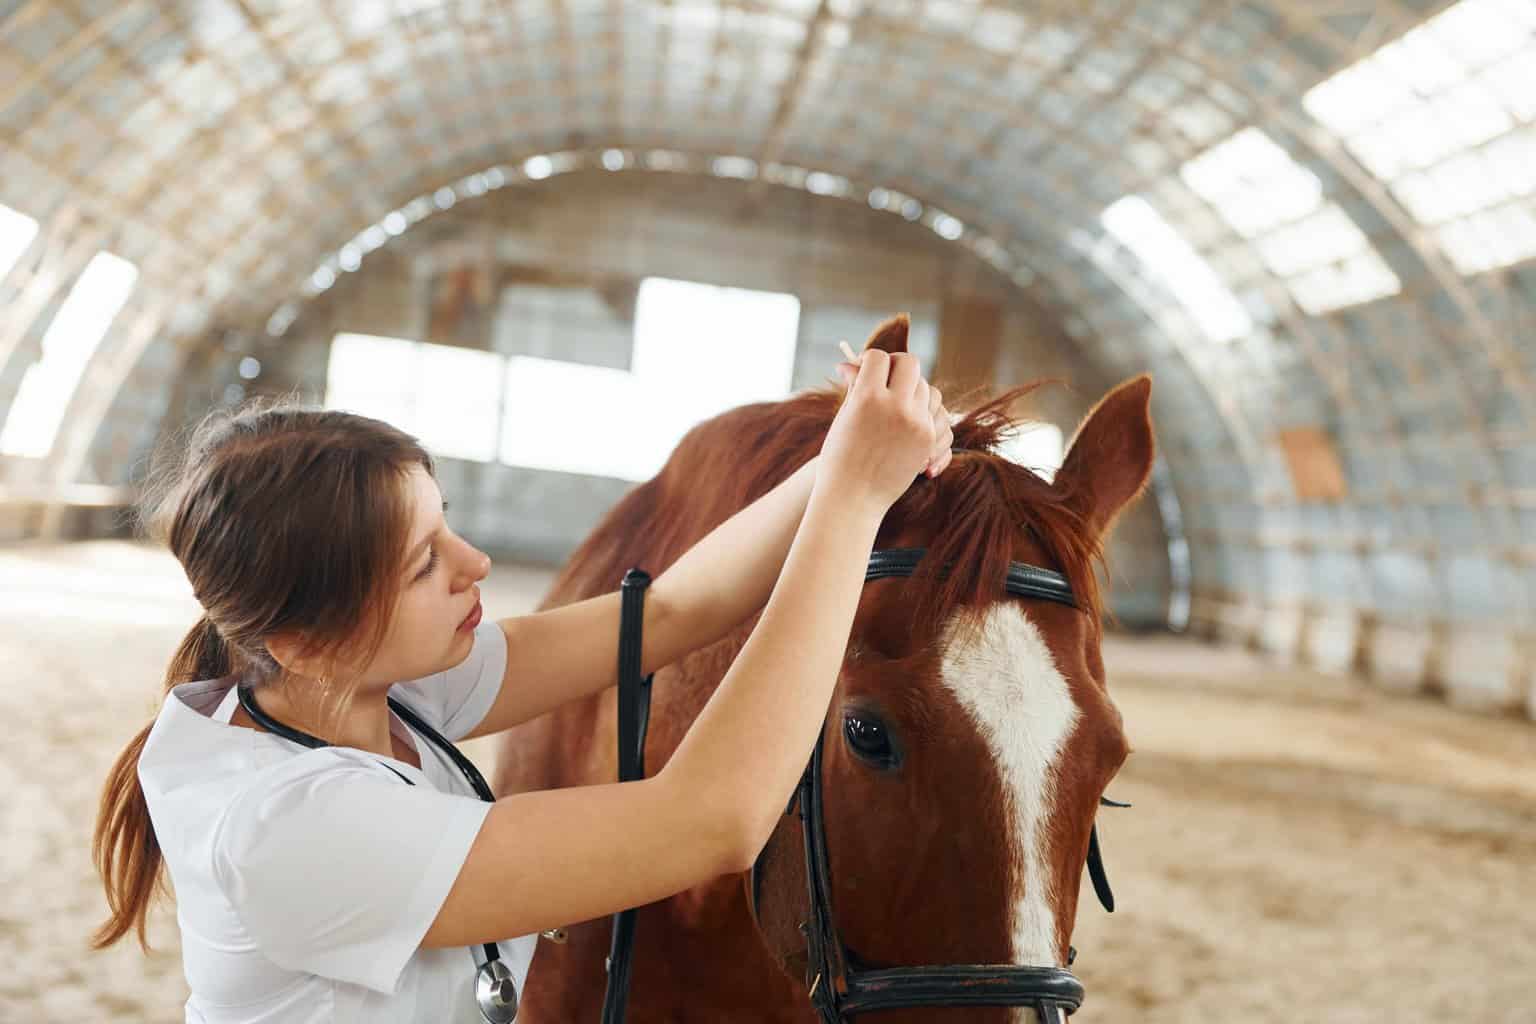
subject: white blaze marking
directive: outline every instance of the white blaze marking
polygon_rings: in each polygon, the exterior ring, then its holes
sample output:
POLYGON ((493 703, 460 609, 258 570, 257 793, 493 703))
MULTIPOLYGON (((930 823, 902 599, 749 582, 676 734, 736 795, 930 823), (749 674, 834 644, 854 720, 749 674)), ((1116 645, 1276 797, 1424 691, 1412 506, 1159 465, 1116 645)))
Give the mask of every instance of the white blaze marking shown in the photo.
MULTIPOLYGON (((1019 890, 1010 894, 1012 956, 1014 964, 1058 966, 1052 883, 1045 854, 1048 838, 1045 826, 1055 801, 1058 760, 1080 714, 1042 636, 1015 602, 995 603, 987 612, 977 643, 953 646, 946 655, 942 669, 944 682, 975 720, 996 761, 1005 794, 1005 812, 1011 819, 1016 852, 1023 869, 1019 890)), ((1019 1020, 1034 1020, 1033 1011, 1019 1010, 1019 1020)))

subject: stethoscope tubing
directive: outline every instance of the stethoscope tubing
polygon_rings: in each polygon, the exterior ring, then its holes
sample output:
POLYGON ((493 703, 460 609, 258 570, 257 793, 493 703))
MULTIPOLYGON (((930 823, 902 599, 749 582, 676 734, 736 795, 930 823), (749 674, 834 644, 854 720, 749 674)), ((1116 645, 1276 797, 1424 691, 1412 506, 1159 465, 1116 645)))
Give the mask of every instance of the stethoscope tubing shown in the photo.
MULTIPOLYGON (((446 755, 463 775, 480 799, 489 803, 495 803, 495 796, 479 771, 452 743, 407 706, 393 697, 387 697, 388 707, 410 727, 415 730, 446 755)), ((499 949, 493 941, 482 945, 486 962, 477 965, 476 993, 482 1014, 487 1020, 502 1024, 514 1020, 516 1015, 515 988, 510 1005, 511 1017, 487 1007, 488 987, 493 986, 504 991, 511 976, 500 962, 499 949)), ((255 722, 274 734, 311 749, 325 748, 333 744, 291 727, 271 717, 259 708, 249 685, 242 683, 237 685, 237 695, 240 705, 255 722)), ((416 785, 393 766, 379 762, 408 785, 416 785)))

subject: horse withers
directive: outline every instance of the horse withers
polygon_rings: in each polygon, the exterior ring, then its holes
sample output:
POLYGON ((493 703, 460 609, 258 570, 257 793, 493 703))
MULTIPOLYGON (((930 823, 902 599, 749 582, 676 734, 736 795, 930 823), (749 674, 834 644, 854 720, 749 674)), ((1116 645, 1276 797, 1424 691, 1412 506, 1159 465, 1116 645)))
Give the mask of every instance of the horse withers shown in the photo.
MULTIPOLYGON (((862 970, 953 964, 1066 966, 1082 871, 1100 796, 1128 753, 1119 715, 1108 696, 1101 654, 1101 598, 1094 569, 1116 517, 1146 486, 1153 458, 1149 379, 1141 376, 1114 389, 1085 417, 1053 482, 1010 462, 992 450, 1016 424, 1006 411, 1029 387, 1014 389, 967 413, 954 424, 956 456, 939 479, 919 481, 889 510, 875 549, 926 549, 914 571, 870 580, 861 599, 820 745, 820 811, 835 927, 849 965, 862 970), (1051 570, 1070 588, 1070 601, 1041 600, 1003 588, 1011 562, 1051 570)), ((795 801, 749 874, 722 877, 639 910, 629 1021, 807 1022, 831 1016, 813 1009, 806 931, 811 920, 803 800, 795 801)), ((631 565, 659 574, 697 540, 815 456, 841 399, 837 392, 818 391, 729 411, 691 430, 656 477, 632 490, 612 509, 565 565, 541 607, 554 607, 612 591, 631 565)), ((498 746, 497 793, 611 782, 615 777, 616 691, 608 690, 508 732, 498 746)), ((565 943, 541 942, 530 972, 520 1020, 532 1024, 599 1020, 611 923, 604 919, 571 925, 565 943)), ((650 772, 660 770, 756 625, 755 615, 723 639, 657 672, 645 758, 650 772)), ((1033 1020, 1028 1008, 885 1008, 867 1018, 885 1024, 1033 1020)), ((865 346, 905 352, 908 322, 901 316, 878 328, 865 346)))

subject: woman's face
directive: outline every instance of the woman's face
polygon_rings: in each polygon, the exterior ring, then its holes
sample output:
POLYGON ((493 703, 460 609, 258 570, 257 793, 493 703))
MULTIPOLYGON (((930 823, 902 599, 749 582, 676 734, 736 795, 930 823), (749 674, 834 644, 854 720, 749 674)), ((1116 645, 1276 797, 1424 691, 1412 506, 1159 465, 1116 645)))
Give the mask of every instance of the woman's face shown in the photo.
POLYGON ((436 482, 422 467, 412 467, 406 485, 411 513, 408 555, 400 581, 401 591, 393 621, 365 677, 368 683, 388 684, 427 676, 458 664, 470 653, 474 627, 480 618, 479 589, 476 584, 488 574, 491 559, 448 528, 444 518, 446 504, 436 482))

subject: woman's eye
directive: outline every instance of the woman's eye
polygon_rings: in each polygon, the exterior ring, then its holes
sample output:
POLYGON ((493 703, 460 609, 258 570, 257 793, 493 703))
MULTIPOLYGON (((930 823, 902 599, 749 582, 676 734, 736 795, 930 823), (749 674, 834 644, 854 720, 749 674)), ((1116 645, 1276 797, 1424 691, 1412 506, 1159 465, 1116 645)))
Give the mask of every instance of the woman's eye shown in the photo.
POLYGON ((423 570, 417 575, 416 580, 422 580, 430 576, 436 565, 437 561, 437 552, 433 549, 429 549, 429 558, 423 570))
POLYGON ((851 714, 844 717, 843 729, 846 742, 856 755, 881 767, 892 767, 897 762, 888 732, 883 723, 874 718, 851 714))

